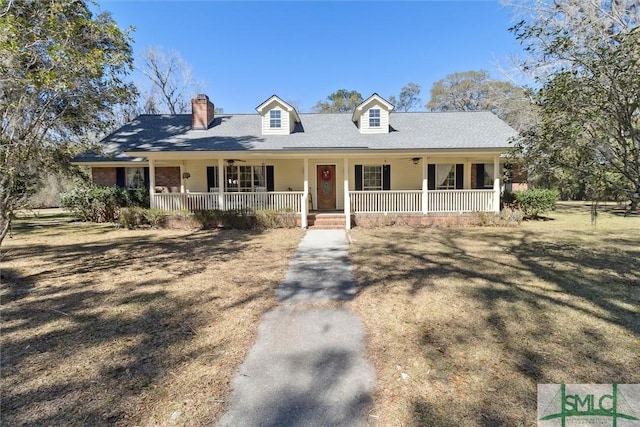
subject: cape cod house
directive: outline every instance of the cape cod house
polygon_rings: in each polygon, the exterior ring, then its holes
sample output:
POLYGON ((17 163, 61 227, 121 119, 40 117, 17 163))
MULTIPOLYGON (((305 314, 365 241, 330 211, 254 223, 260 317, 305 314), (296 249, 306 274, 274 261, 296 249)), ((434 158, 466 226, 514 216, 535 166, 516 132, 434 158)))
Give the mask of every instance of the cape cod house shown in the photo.
POLYGON ((192 99, 192 115, 141 115, 102 140, 103 154, 86 154, 76 159, 76 164, 90 166, 94 183, 127 187, 145 186, 149 187, 151 207, 165 210, 226 209, 244 208, 293 210, 299 214, 302 227, 306 227, 315 213, 330 212, 344 219, 344 227, 350 229, 353 215, 403 214, 410 215, 436 215, 472 212, 499 212, 503 155, 510 148, 509 140, 518 133, 490 112, 425 112, 393 113, 394 106, 374 93, 350 113, 323 113, 303 114, 274 94, 256 108, 257 114, 222 114, 214 117, 214 106, 205 94, 192 99))

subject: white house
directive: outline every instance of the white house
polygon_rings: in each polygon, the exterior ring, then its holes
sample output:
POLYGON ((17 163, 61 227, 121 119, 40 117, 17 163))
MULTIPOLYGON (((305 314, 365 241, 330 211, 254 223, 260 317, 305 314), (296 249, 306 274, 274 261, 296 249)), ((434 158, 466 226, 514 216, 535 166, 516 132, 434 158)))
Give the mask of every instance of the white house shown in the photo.
POLYGON ((104 155, 86 154, 77 158, 75 164, 91 166, 93 182, 104 185, 149 186, 152 207, 166 210, 189 209, 232 209, 243 207, 258 209, 289 209, 299 213, 301 225, 305 228, 311 215, 328 211, 344 219, 344 226, 349 230, 354 215, 400 214, 415 215, 437 215, 480 211, 499 212, 503 158, 517 132, 490 112, 394 112, 394 106, 377 94, 372 94, 351 113, 299 113, 291 105, 274 95, 256 107, 257 114, 222 114, 214 117, 214 107, 205 94, 192 99, 192 115, 141 115, 102 140, 104 155))

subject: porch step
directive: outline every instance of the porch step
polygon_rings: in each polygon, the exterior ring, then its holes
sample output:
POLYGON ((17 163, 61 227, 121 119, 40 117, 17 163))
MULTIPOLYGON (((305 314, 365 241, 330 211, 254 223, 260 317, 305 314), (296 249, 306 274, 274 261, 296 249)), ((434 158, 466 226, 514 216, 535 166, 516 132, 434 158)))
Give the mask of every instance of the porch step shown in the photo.
POLYGON ((307 223, 309 228, 320 229, 341 229, 345 228, 345 219, 344 214, 310 214, 307 218, 307 223))

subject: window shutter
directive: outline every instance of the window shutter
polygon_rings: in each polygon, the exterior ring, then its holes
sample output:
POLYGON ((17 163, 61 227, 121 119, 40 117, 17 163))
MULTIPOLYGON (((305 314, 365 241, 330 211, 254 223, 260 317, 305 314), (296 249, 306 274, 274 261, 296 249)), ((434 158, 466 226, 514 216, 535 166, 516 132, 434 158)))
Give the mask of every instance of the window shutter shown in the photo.
POLYGON ((382 174, 382 189, 385 190, 390 190, 391 188, 390 182, 391 180, 391 176, 390 165, 383 165, 382 174))
POLYGON ((273 165, 269 165, 267 166, 266 167, 266 183, 267 191, 274 191, 275 186, 274 183, 274 167, 273 165))
POLYGON ((126 175, 125 168, 123 167, 117 167, 116 170, 116 186, 120 188, 122 188, 126 187, 126 175))
POLYGON ((435 190, 436 186, 436 165, 434 164, 428 164, 427 171, 428 186, 428 190, 435 190))
POLYGON ((150 176, 149 167, 144 167, 143 172, 143 177, 144 185, 146 189, 149 189, 150 185, 150 176))
POLYGON ((464 185, 464 165, 462 164, 456 164, 456 179, 455 188, 458 189, 463 189, 464 185))
POLYGON ((484 188, 484 164, 476 164, 476 189, 480 189, 484 188))
POLYGON ((363 181, 363 169, 362 165, 355 165, 355 190, 358 191, 362 191, 363 181))
POLYGON ((207 192, 211 191, 210 189, 215 187, 215 167, 211 166, 207 166, 207 192))

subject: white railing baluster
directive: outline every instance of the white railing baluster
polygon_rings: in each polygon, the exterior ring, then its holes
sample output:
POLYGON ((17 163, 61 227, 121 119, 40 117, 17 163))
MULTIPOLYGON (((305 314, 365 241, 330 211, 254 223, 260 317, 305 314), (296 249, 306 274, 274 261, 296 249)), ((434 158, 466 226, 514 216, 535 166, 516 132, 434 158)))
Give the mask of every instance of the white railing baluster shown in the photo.
MULTIPOLYGON (((423 212, 423 192, 419 190, 393 190, 389 191, 350 191, 351 206, 353 213, 418 213, 423 212)), ((426 192, 426 212, 443 213, 485 211, 492 211, 494 204, 494 190, 432 190, 426 192)))
MULTIPOLYGON (((287 209, 297 213, 301 213, 302 192, 229 192, 223 194, 224 206, 228 209, 264 209, 283 210, 287 209)), ((219 209, 219 193, 192 193, 158 193, 153 195, 155 204, 158 209, 169 211, 184 210, 196 210, 219 209)))

